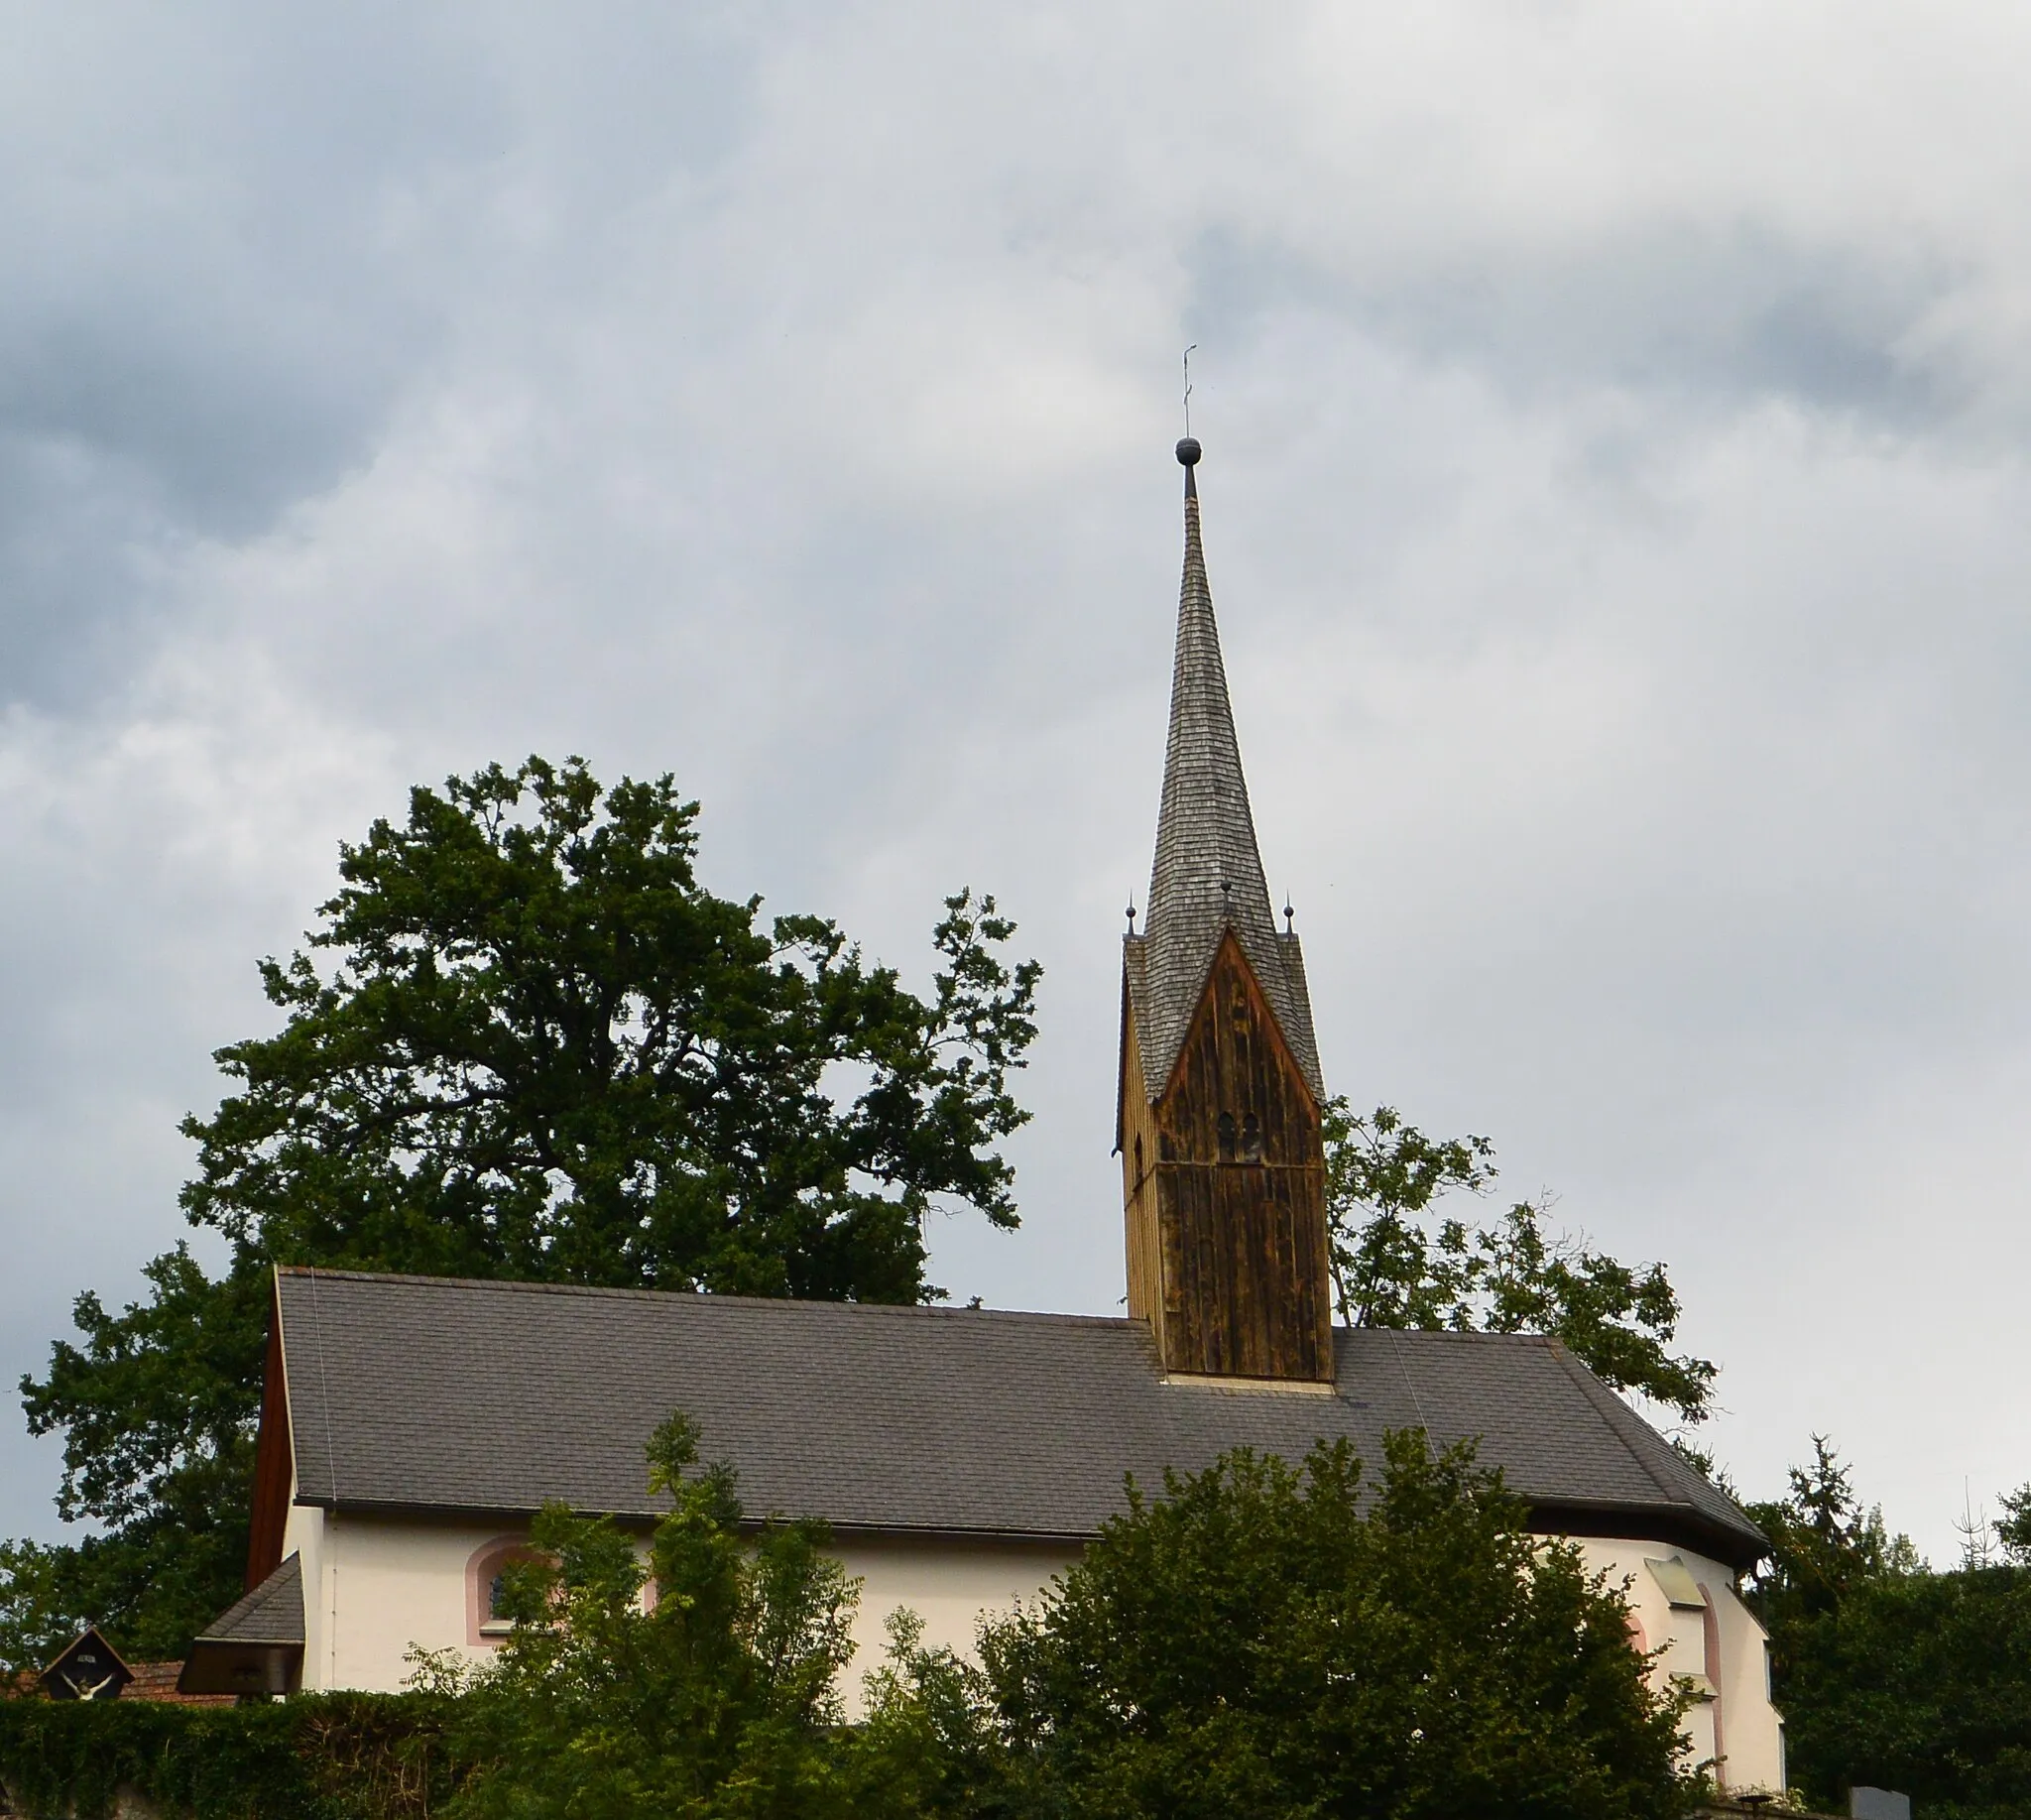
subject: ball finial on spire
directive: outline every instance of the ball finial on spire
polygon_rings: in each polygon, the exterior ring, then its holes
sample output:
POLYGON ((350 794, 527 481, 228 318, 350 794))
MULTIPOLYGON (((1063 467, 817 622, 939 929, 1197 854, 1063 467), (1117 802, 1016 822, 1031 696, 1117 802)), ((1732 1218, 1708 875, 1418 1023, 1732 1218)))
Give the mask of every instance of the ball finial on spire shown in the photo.
POLYGON ((1188 469, 1197 464, 1200 459, 1202 451, 1198 440, 1188 435, 1180 439, 1176 445, 1176 455, 1179 462, 1188 469))

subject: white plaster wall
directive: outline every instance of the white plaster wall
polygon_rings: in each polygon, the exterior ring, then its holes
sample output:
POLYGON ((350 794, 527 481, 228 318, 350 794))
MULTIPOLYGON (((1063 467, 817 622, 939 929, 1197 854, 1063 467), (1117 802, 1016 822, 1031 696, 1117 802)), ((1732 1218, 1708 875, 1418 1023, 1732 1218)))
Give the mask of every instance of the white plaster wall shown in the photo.
MULTIPOLYGON (((331 1515, 299 1506, 292 1514, 284 1550, 302 1554, 305 1594, 304 1687, 397 1691, 413 1671, 411 1648, 453 1649, 475 1662, 491 1656, 491 1646, 468 1643, 466 1570, 475 1553, 511 1532, 502 1527, 331 1515)), ((861 1712, 862 1674, 880 1664, 887 1650, 886 1619, 900 1605, 924 1619, 924 1643, 949 1646, 970 1658, 982 1613, 1008 1611, 1017 1598, 1031 1597, 1076 1556, 1066 1545, 874 1538, 845 1540, 837 1550, 849 1574, 864 1581, 853 1637, 857 1651, 840 1689, 852 1714, 861 1712)))
POLYGON ((452 1649, 477 1662, 492 1650, 467 1643, 466 1567, 476 1551, 511 1531, 498 1524, 433 1523, 334 1515, 299 1508, 293 1513, 284 1547, 302 1552, 305 1594, 304 1688, 399 1691, 413 1671, 410 1648, 452 1649))
POLYGON ((292 1505, 286 1520, 282 1553, 285 1560, 293 1553, 299 1555, 304 1606, 305 1647, 301 1684, 307 1690, 322 1690, 331 1684, 317 1677, 319 1666, 325 1659, 324 1643, 330 1609, 330 1590, 323 1572, 325 1514, 320 1508, 292 1505))
POLYGON ((1769 1698, 1766 1634, 1738 1597, 1733 1570, 1706 1556, 1652 1541, 1582 1538, 1576 1542, 1590 1571, 1607 1571, 1612 1585, 1626 1581, 1625 1596, 1651 1649, 1664 1648, 1652 1672, 1660 1683, 1673 1674, 1707 1674, 1708 1666, 1703 1613, 1673 1608, 1644 1561, 1678 1556, 1709 1599, 1716 1618, 1720 1657, 1719 1698, 1693 1707, 1686 1724, 1689 1755, 1695 1762, 1715 1758, 1718 1721, 1722 1756, 1717 1778, 1728 1792, 1782 1791, 1783 1775, 1781 1721, 1769 1698))
MULTIPOLYGON (((478 1662, 493 1651, 468 1643, 466 1568, 476 1552, 510 1533, 504 1526, 363 1517, 298 1507, 291 1512, 284 1547, 302 1556, 306 1627, 303 1687, 398 1690, 411 1673, 410 1648, 453 1649, 478 1662)), ((1693 1761, 1716 1757, 1715 1722, 1719 1718, 1724 1753, 1720 1778, 1732 1791, 1782 1788, 1781 1724, 1769 1700, 1764 1634, 1735 1592, 1733 1572, 1713 1559, 1646 1540, 1587 1538, 1578 1543, 1588 1568, 1622 1584, 1649 1647, 1665 1650, 1652 1671, 1658 1676, 1708 1673, 1703 1614, 1673 1608, 1644 1561, 1678 1555, 1711 1601, 1719 1631, 1719 1699, 1693 1708, 1686 1726, 1693 1761)), ((1033 1597, 1078 1556, 1067 1544, 848 1536, 837 1550, 848 1572, 864 1582, 853 1635, 857 1650, 840 1688, 851 1715, 862 1711, 862 1676, 884 1660, 888 1615, 904 1605, 924 1620, 924 1641, 973 1659, 979 1619, 1033 1597)))
POLYGON ((837 1550, 848 1572, 864 1581, 853 1636, 857 1651, 841 1685, 850 1715, 862 1712, 862 1676, 882 1663, 888 1647, 887 1620, 897 1607, 908 1607, 924 1621, 923 1645, 946 1646, 970 1660, 976 1658, 975 1634, 984 1613, 1006 1614, 1018 1599, 1029 1600, 1078 1557, 1079 1549, 1065 1544, 878 1537, 844 1539, 837 1550))

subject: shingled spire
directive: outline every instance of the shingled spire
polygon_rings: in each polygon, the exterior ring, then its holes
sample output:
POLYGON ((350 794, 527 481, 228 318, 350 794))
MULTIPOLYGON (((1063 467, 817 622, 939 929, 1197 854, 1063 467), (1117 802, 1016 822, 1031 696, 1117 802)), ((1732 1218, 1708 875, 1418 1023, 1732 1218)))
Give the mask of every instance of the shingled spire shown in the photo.
POLYGON ((1187 436, 1176 450, 1185 471, 1185 547, 1165 769, 1145 932, 1125 937, 1123 1022, 1117 1136, 1124 1162, 1130 1313, 1149 1322, 1167 1374, 1317 1383, 1333 1378, 1320 1115, 1323 1091, 1299 941, 1276 929, 1253 821, 1204 562, 1195 472, 1201 445, 1187 436))
POLYGON ((1299 941, 1276 928, 1252 815, 1204 559, 1195 472, 1201 445, 1189 436, 1177 445, 1185 471, 1185 545, 1164 776, 1144 935, 1128 940, 1131 989, 1135 994, 1144 1091, 1151 1100, 1161 1096, 1223 934, 1233 927, 1314 1096, 1324 1097, 1299 941))

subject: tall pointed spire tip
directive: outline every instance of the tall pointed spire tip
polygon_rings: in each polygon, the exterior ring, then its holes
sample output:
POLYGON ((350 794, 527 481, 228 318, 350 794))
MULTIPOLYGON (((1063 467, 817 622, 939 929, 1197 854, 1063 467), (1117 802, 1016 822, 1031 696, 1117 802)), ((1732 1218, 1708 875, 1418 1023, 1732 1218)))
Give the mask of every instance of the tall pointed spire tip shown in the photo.
POLYGON ((1162 1091, 1224 930, 1234 929, 1314 1093, 1323 1093, 1295 939, 1280 941, 1255 836, 1202 548, 1194 474, 1202 445, 1189 435, 1176 444, 1185 473, 1184 546, 1168 734, 1154 863, 1136 957, 1138 1044, 1151 1100, 1162 1091))

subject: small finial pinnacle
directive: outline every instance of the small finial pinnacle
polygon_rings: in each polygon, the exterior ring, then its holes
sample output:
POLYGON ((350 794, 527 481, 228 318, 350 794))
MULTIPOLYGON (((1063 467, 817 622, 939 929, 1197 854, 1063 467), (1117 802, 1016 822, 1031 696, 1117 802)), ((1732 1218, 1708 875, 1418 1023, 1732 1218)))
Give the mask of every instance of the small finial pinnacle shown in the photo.
POLYGON ((1131 900, 1126 910, 1129 933, 1133 934, 1135 930, 1135 923, 1137 912, 1132 896, 1131 900))
POLYGON ((1283 912, 1286 923, 1286 934, 1294 933, 1294 910, 1287 895, 1283 912))
POLYGON ((1180 439, 1176 445, 1176 455, 1180 463, 1189 469, 1197 464, 1201 457, 1201 445, 1197 439, 1188 436, 1180 439))

